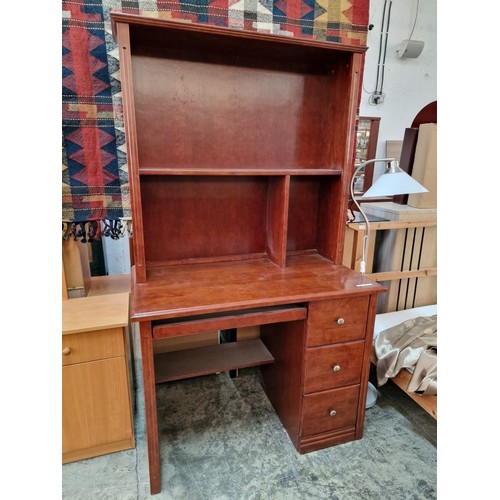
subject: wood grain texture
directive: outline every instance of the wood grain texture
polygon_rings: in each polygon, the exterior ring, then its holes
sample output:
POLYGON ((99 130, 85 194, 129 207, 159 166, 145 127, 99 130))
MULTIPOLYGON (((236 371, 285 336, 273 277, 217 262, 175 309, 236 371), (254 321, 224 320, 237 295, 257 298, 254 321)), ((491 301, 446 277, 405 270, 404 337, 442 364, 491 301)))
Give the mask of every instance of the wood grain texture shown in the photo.
POLYGON ((232 328, 237 328, 274 323, 282 323, 284 322, 305 319, 307 315, 307 308, 303 307, 289 307, 284 306, 280 307, 255 309, 239 311, 232 311, 228 313, 217 313, 216 315, 198 316, 190 316, 188 320, 178 321, 162 322, 153 326, 153 338, 158 339, 185 335, 212 330, 220 330, 232 328))
POLYGON ((150 490, 152 495, 161 492, 161 478, 159 449, 157 411, 155 379, 152 330, 150 322, 144 322, 140 324, 140 331, 142 364, 145 414, 149 468, 150 490))
POLYGON ((131 278, 130 274, 122 274, 118 275, 95 276, 91 278, 90 288, 87 296, 106 295, 120 293, 129 293, 131 288, 131 278))
POLYGON ((62 441, 63 463, 73 460, 94 456, 116 450, 117 445, 123 449, 132 448, 134 443, 132 417, 130 409, 130 395, 126 363, 124 356, 114 358, 75 364, 63 367, 62 384, 62 397, 63 401, 62 418, 62 441))
POLYGON ((305 376, 304 393, 308 394, 313 392, 326 390, 360 383, 363 359, 364 341, 353 342, 305 349, 305 376), (338 371, 333 370, 334 367, 338 367, 338 371))
POLYGON ((317 301, 310 304, 310 317, 308 323, 307 346, 309 347, 353 340, 365 339, 366 317, 368 310, 369 296, 341 298, 335 300, 323 301, 317 301))
POLYGON ((398 374, 396 377, 391 378, 391 381, 404 391, 410 397, 420 406, 428 413, 437 420, 437 395, 421 395, 413 393, 407 391, 408 385, 411 378, 411 373, 403 369, 398 374))
POLYGON ((127 23, 116 23, 113 28, 116 33, 120 63, 120 78, 123 97, 123 107, 125 135, 127 152, 128 177, 130 186, 132 219, 134 227, 133 261, 136 268, 136 279, 140 282, 145 281, 146 270, 144 250, 142 209, 139 176, 139 159, 133 81, 131 55, 130 31, 127 23))
POLYGON ((63 301, 62 306, 62 334, 65 335, 90 331, 110 329, 116 327, 123 327, 129 324, 129 293, 118 293, 108 295, 77 298, 63 301))
POLYGON ((241 168, 288 169, 292 168, 313 169, 334 167, 330 154, 332 136, 329 129, 331 107, 324 104, 323 95, 330 92, 335 82, 330 75, 304 75, 293 68, 283 71, 228 64, 230 56, 208 64, 205 56, 199 61, 178 59, 177 53, 168 58, 136 54, 132 59, 134 81, 139 163, 144 168, 160 167, 201 168, 241 168))
POLYGON ((303 350, 305 331, 305 321, 296 321, 291 323, 265 325, 261 327, 261 338, 275 360, 274 364, 261 367, 261 374, 266 393, 290 438, 297 448, 300 441, 300 420, 302 399, 303 373, 303 350))
POLYGON ((131 315, 132 321, 164 319, 240 309, 298 303, 350 296, 366 297, 370 294, 383 292, 386 288, 372 281, 372 286, 359 288, 360 275, 343 266, 337 266, 317 254, 289 256, 286 268, 280 268, 266 258, 247 261, 213 263, 171 266, 148 270, 148 283, 133 285, 131 297, 131 315))
POLYGON ((360 386, 356 385, 325 391, 315 393, 304 396, 302 420, 302 436, 306 437, 317 434, 351 428, 355 426, 356 422, 358 402, 360 386), (331 410, 337 413, 333 416, 330 414, 331 410))
MULTIPOLYGON (((297 53, 302 47, 307 55, 307 48, 323 49, 326 53, 345 52, 363 53, 367 50, 366 46, 357 45, 337 44, 319 40, 296 37, 278 36, 269 33, 234 29, 201 24, 178 22, 161 18, 154 18, 112 10, 110 14, 112 25, 113 36, 117 38, 117 23, 125 23, 137 27, 158 28, 158 32, 164 36, 179 37, 184 33, 192 39, 200 36, 205 40, 210 37, 214 44, 223 39, 221 43, 233 43, 238 40, 247 45, 254 49, 259 46, 272 47, 293 54, 293 58, 297 59, 297 53)), ((147 30, 150 37, 151 30, 147 30)))
POLYGON ((165 382, 195 377, 271 363, 275 360, 259 339, 252 340, 233 342, 218 345, 201 347, 188 350, 165 353, 155 355, 155 379, 157 384, 165 382))
POLYGON ((141 196, 148 202, 143 204, 145 254, 147 262, 258 253, 263 254, 266 250, 266 212, 268 183, 266 177, 246 177, 235 180, 231 177, 153 177, 149 176, 141 180, 141 196))
POLYGON ((266 251, 272 261, 280 267, 286 267, 287 232, 288 228, 289 206, 290 175, 278 177, 271 177, 268 182, 267 203, 266 246, 266 251))
POLYGON ((300 453, 355 439, 359 420, 359 393, 366 389, 364 336, 368 333, 369 301, 386 288, 342 266, 348 190, 354 161, 356 115, 365 47, 348 47, 316 41, 124 14, 111 13, 113 32, 118 38, 125 62, 127 109, 136 122, 125 122, 134 141, 133 160, 138 173, 134 178, 132 202, 139 221, 139 239, 134 238, 134 258, 139 267, 132 267, 131 319, 140 323, 151 494, 160 492, 160 471, 155 382, 263 363, 261 373, 268 397, 300 453), (203 330, 254 326, 260 324, 261 339, 153 356, 153 338, 187 336, 203 330), (327 381, 322 369, 334 358, 343 366, 336 382, 327 381), (337 328, 337 314, 345 315, 345 328, 337 328), (259 353, 241 352, 243 345, 256 346, 259 353), (338 409, 337 419, 329 415, 331 403, 338 409), (306 335, 311 348, 305 349, 306 335), (359 287, 361 280, 370 286, 359 287))
POLYGON ((62 338, 62 364, 67 365, 121 356, 125 356, 125 349, 123 327, 118 327, 109 329, 92 331, 93 332, 78 333, 71 335, 64 335, 62 338))
POLYGON ((356 439, 354 426, 335 431, 330 431, 319 434, 303 437, 300 441, 298 448, 299 453, 303 454, 327 448, 336 445, 352 441, 356 439))

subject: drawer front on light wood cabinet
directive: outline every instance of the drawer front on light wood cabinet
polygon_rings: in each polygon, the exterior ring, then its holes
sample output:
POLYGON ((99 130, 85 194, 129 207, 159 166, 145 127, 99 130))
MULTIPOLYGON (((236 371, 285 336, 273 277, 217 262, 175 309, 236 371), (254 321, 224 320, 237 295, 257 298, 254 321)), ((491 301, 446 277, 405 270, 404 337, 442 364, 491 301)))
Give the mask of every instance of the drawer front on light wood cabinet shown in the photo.
POLYGON ((358 341, 338 345, 326 346, 311 348, 307 348, 305 354, 305 367, 306 365, 304 392, 308 393, 341 387, 349 385, 359 384, 361 376, 361 370, 363 358, 364 346, 364 341, 358 341))
POLYGON ((303 396, 302 437, 305 437, 346 428, 354 428, 356 423, 359 392, 359 385, 320 392, 303 396))
POLYGON ((112 328, 110 329, 64 335, 62 337, 62 366, 78 363, 121 356, 125 356, 125 348, 123 335, 123 328, 112 328))
POLYGON ((369 296, 313 302, 309 304, 309 308, 307 326, 307 336, 306 345, 309 347, 353 340, 360 340, 364 338, 366 325, 369 296))

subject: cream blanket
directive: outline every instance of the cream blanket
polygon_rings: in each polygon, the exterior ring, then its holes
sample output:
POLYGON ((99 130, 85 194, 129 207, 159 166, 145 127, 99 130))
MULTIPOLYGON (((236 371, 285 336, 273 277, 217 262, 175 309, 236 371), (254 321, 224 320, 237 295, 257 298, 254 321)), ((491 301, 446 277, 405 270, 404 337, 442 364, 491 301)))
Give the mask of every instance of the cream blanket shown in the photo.
POLYGON ((397 375, 401 369, 407 369, 412 373, 407 391, 422 394, 437 394, 437 315, 432 316, 414 318, 381 332, 375 341, 374 348, 377 359, 377 377, 379 386, 384 385, 388 379, 397 375))

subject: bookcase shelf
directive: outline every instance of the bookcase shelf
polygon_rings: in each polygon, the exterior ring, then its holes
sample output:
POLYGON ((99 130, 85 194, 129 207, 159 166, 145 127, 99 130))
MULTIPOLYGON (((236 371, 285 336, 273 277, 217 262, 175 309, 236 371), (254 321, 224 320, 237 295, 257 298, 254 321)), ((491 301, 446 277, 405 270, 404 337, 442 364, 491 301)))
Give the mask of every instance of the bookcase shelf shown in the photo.
POLYGON ((280 267, 286 266, 287 252, 315 250, 327 259, 334 260, 334 242, 328 229, 334 230, 334 217, 337 211, 340 177, 332 175, 295 176, 229 175, 156 175, 141 177, 141 198, 146 201, 142 207, 145 260, 148 266, 176 264, 182 261, 233 260, 267 256, 280 267))
POLYGON ((287 175, 292 176, 341 175, 342 169, 312 168, 303 169, 297 168, 293 169, 284 167, 279 169, 275 168, 240 168, 236 167, 230 168, 199 168, 167 167, 153 167, 145 168, 139 168, 139 175, 190 175, 195 176, 199 175, 214 176, 247 176, 252 175, 259 176, 282 176, 287 175))
POLYGON ((267 257, 277 266, 285 268, 290 253, 315 252, 336 264, 341 264, 348 188, 346 183, 353 166, 356 99, 364 47, 339 47, 335 44, 161 20, 146 21, 140 16, 113 13, 114 29, 126 30, 120 37, 120 61, 122 74, 134 232, 134 259, 138 283, 146 282, 147 268, 190 262, 227 261, 267 257))

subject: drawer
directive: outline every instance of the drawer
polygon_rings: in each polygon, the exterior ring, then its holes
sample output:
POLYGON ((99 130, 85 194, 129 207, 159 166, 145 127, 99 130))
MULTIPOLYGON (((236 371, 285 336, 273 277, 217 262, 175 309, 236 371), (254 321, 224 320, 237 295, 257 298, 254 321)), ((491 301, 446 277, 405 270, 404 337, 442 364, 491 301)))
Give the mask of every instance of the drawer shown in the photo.
POLYGON ((78 363, 103 359, 125 355, 124 335, 123 328, 114 328, 81 333, 62 335, 62 366, 78 363))
POLYGON ((363 296, 332 300, 313 302, 309 303, 309 310, 307 324, 307 333, 306 344, 308 347, 352 340, 364 339, 369 300, 369 296, 363 296))
POLYGON ((344 344, 329 346, 309 348, 305 349, 305 377, 304 392, 309 393, 351 385, 360 383, 363 358, 364 344, 363 340, 344 344))
POLYGON ((356 423, 359 392, 360 385, 346 387, 303 396, 302 437, 314 435, 350 427, 355 427, 356 423))

